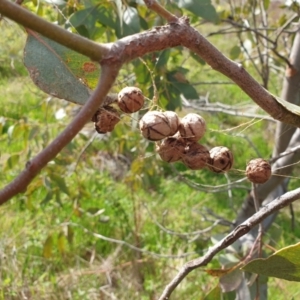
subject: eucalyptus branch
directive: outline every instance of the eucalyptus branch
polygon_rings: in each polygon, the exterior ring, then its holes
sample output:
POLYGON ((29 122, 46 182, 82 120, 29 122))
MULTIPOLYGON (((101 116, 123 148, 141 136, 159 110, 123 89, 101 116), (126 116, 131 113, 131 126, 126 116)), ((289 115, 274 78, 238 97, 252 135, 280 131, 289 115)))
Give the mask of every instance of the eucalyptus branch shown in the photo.
MULTIPOLYGON (((300 127, 300 115, 298 107, 287 103, 272 95, 257 82, 241 65, 234 62, 227 58, 216 48, 203 37, 200 33, 190 26, 188 18, 182 17, 175 22, 144 32, 125 37, 112 44, 102 46, 94 43, 85 45, 90 47, 90 54, 99 52, 103 51, 103 55, 101 55, 101 62, 103 69, 102 75, 96 90, 84 107, 71 124, 45 149, 30 162, 27 165, 24 171, 11 183, 0 192, 0 205, 18 193, 24 191, 29 183, 48 162, 52 159, 71 141, 100 105, 103 99, 109 91, 115 79, 122 64, 142 56, 149 53, 179 46, 184 46, 198 55, 203 59, 214 69, 231 79, 263 109, 274 118, 285 123, 300 127)), ((45 32, 49 33, 52 29, 57 33, 59 32, 56 25, 51 24, 45 25, 40 19, 33 16, 24 9, 5 0, 0 0, 0 12, 19 22, 25 26, 30 25, 33 30, 41 32, 41 28, 46 28, 45 32)), ((67 34, 66 38, 70 41, 75 41, 77 36, 73 34, 74 40, 67 34)), ((62 30, 63 36, 68 31, 62 30)), ((81 37, 77 42, 83 41, 81 37)))
POLYGON ((296 200, 300 199, 300 187, 279 197, 266 206, 261 208, 260 210, 237 227, 223 239, 209 249, 206 254, 199 258, 190 261, 185 264, 169 284, 165 288, 159 299, 160 300, 168 300, 175 289, 190 272, 200 267, 205 266, 213 259, 215 255, 232 244, 242 236, 249 232, 253 228, 260 223, 267 217, 272 214, 289 205, 296 200))
POLYGON ((157 2, 158 1, 152 0, 144 0, 145 3, 148 8, 155 12, 160 16, 168 21, 170 23, 175 22, 179 19, 174 15, 172 14, 157 2))
MULTIPOLYGON (((300 126, 300 115, 294 112, 266 90, 240 65, 227 58, 198 32, 194 28, 190 26, 188 18, 182 17, 177 21, 165 26, 157 27, 155 29, 125 37, 111 45, 111 48, 93 43, 89 46, 95 50, 89 50, 95 54, 99 51, 99 47, 106 53, 105 57, 100 56, 108 63, 114 63, 117 61, 125 63, 134 59, 155 51, 160 51, 169 48, 179 46, 184 46, 194 52, 207 62, 212 68, 231 79, 263 109, 274 118, 285 123, 296 126, 300 126)), ((7 0, 0 0, 0 13, 8 13, 8 16, 20 23, 28 22, 32 29, 39 32, 45 23, 37 23, 30 21, 23 21, 27 20, 23 14, 25 10, 18 6, 8 2, 7 0), (15 11, 11 11, 12 7, 9 5, 14 5, 13 8, 22 9, 20 16, 15 11)), ((49 23, 46 32, 53 30, 56 26, 49 23)))
POLYGON ((102 64, 102 74, 96 89, 84 106, 68 126, 64 130, 61 134, 57 136, 55 140, 51 142, 48 146, 35 157, 31 161, 27 162, 25 169, 10 183, 0 191, 0 205, 19 193, 24 192, 29 184, 33 179, 41 170, 50 161, 73 139, 86 123, 90 120, 97 109, 101 104, 103 100, 111 88, 118 74, 119 69, 119 65, 112 65, 102 64))
POLYGON ((100 61, 103 56, 109 51, 109 47, 101 44, 96 43, 83 37, 79 35, 76 35, 60 27, 45 20, 30 12, 21 6, 6 0, 0 0, 0 13, 4 16, 22 25, 27 28, 31 29, 54 41, 88 57, 96 61, 100 61))

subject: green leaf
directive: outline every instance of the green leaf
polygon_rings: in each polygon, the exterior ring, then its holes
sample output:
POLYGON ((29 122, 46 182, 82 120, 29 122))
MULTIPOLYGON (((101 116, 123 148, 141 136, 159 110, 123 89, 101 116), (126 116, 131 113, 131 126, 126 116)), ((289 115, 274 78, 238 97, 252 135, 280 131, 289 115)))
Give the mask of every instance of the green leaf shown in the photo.
POLYGON ((57 244, 59 252, 63 255, 65 253, 66 249, 65 245, 66 239, 63 232, 60 232, 58 236, 57 244))
POLYGON ((164 67, 166 67, 168 61, 170 56, 170 51, 171 53, 170 49, 167 49, 165 50, 161 52, 160 52, 156 65, 157 68, 164 67))
POLYGON ((285 14, 281 14, 283 15, 280 15, 278 22, 277 20, 278 26, 279 27, 280 27, 284 25, 286 23, 287 19, 287 15, 285 14))
POLYGON ((41 202, 41 205, 45 205, 46 204, 53 199, 53 195, 52 191, 49 191, 41 202))
POLYGON ((233 291, 237 289, 241 283, 243 279, 243 273, 241 270, 237 269, 225 275, 220 278, 220 285, 223 293, 224 292, 229 292, 233 291))
POLYGON ((122 22, 122 0, 113 0, 116 6, 116 10, 118 15, 118 17, 120 21, 120 26, 122 32, 123 23, 122 22))
POLYGON ((69 191, 66 185, 64 178, 54 174, 49 174, 49 176, 54 183, 59 187, 60 191, 65 193, 65 194, 69 195, 69 191))
POLYGON ((230 58, 233 60, 237 59, 239 56, 241 52, 241 50, 239 46, 236 45, 232 47, 230 51, 230 58))
POLYGON ((236 294, 235 292, 223 293, 219 285, 216 286, 216 287, 211 290, 208 294, 204 296, 203 300, 233 300, 236 298, 236 294))
POLYGON ((28 36, 24 51, 24 63, 30 74, 30 76, 36 85, 45 92, 56 97, 80 104, 84 104, 87 100, 90 94, 90 89, 92 89, 96 86, 100 72, 100 67, 96 62, 91 62, 88 58, 35 33, 28 34, 28 36))
POLYGON ((68 224, 67 231, 67 239, 69 244, 71 245, 73 243, 74 237, 74 232, 71 226, 69 225, 68 224))
POLYGON ((52 256, 53 240, 52 235, 49 235, 46 240, 43 247, 43 256, 46 258, 50 258, 52 256))
POLYGON ((179 98, 180 94, 183 94, 185 98, 190 99, 196 99, 200 98, 195 88, 186 80, 184 76, 184 72, 182 72, 179 68, 179 71, 173 71, 168 73, 167 76, 168 81, 172 84, 174 92, 179 98))
POLYGON ((128 6, 124 12, 123 16, 123 20, 126 25, 131 28, 132 32, 135 33, 139 32, 140 30, 140 19, 137 11, 136 8, 128 6))
POLYGON ((19 154, 14 154, 12 155, 7 159, 5 168, 4 169, 4 170, 8 170, 11 169, 18 164, 20 156, 19 154))
POLYGON ((141 60, 137 60, 132 63, 134 65, 134 69, 133 69, 135 74, 136 80, 136 82, 143 85, 143 84, 147 84, 150 80, 150 73, 145 64, 140 61, 141 60))
POLYGON ((206 63, 201 57, 194 53, 194 52, 191 51, 189 52, 192 58, 202 65, 205 65, 206 63))
POLYGON ((210 291, 203 299, 204 300, 214 300, 221 299, 221 294, 222 294, 221 289, 218 284, 217 286, 210 291))
POLYGON ((110 28, 115 29, 116 25, 115 21, 112 14, 110 10, 103 6, 96 5, 76 12, 70 17, 70 22, 74 27, 85 26, 91 34, 93 30, 97 29, 96 27, 96 23, 99 23, 110 28))
POLYGON ((257 259, 253 260, 243 267, 242 270, 250 272, 264 275, 270 277, 274 277, 283 279, 291 281, 300 281, 300 262, 299 258, 300 252, 300 243, 294 245, 286 247, 276 252, 272 255, 265 259, 257 259))
POLYGON ((202 17, 202 18, 212 22, 217 22, 218 20, 218 15, 213 5, 212 5, 210 0, 177 0, 179 8, 184 8, 188 10, 197 16, 202 17))

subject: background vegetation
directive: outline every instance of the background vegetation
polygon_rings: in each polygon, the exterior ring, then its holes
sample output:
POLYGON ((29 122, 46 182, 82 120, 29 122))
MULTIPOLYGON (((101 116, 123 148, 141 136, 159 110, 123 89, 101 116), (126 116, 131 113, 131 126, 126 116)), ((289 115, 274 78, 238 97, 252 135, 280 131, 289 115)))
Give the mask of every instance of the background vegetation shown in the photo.
MULTIPOLYGON (((261 119, 251 119, 240 116, 235 117, 219 112, 203 112, 209 130, 202 142, 210 148, 219 145, 229 147, 235 155, 235 168, 226 175, 218 175, 205 171, 189 171, 182 164, 168 165, 160 161, 154 153, 154 144, 143 140, 137 127, 138 114, 124 117, 113 133, 108 135, 95 135, 92 123, 88 124, 58 157, 47 166, 31 184, 25 193, 16 197, 0 208, 0 299, 155 299, 185 260, 205 252, 218 236, 228 231, 245 196, 251 188, 249 183, 243 181, 232 189, 222 189, 216 193, 216 187, 244 178, 245 165, 249 159, 259 156, 268 159, 272 152, 275 123, 261 119), (213 229, 201 234, 197 232, 213 225, 213 229), (140 249, 129 248, 128 244, 140 249)), ((0 113, 0 181, 2 187, 13 179, 24 167, 27 161, 47 145, 81 107, 45 94, 33 85, 22 62, 22 52, 26 36, 23 30, 7 20, 1 20, 2 41, 6 41, 0 51, 0 113)), ((115 88, 115 92, 127 85, 139 86, 148 98, 149 106, 153 105, 153 93, 155 85, 158 90, 159 99, 158 106, 164 109, 175 109, 182 116, 192 109, 182 106, 179 97, 180 91, 190 100, 195 94, 215 105, 219 102, 229 105, 248 104, 247 111, 263 114, 236 86, 204 64, 195 67, 193 55, 180 49, 173 49, 145 57, 143 61, 136 61, 124 68, 115 88), (176 84, 189 82, 193 88, 187 85, 176 91, 176 84)), ((109 41, 162 22, 138 5, 141 28, 135 29, 134 24, 123 23, 124 31, 118 31, 118 17, 111 16, 115 23, 95 28, 92 20, 80 22, 81 6, 52 6, 45 3, 28 2, 27 7, 48 19, 63 24, 67 15, 78 33, 100 41, 109 41)), ((300 230, 296 227, 292 230, 289 209, 284 209, 264 237, 265 250, 270 254, 275 249, 295 243, 300 238, 300 230)), ((218 279, 209 275, 203 270, 195 270, 179 287, 173 298, 179 299, 203 299, 218 283, 218 279)), ((270 279, 269 299, 296 299, 299 292, 297 285, 276 279, 270 279)), ((243 59, 222 36, 212 35, 211 41, 228 56, 243 59)), ((271 75, 269 87, 277 95, 283 77, 279 71, 271 75)), ((222 28, 221 24, 213 25, 202 22, 198 29, 206 35, 222 28)), ((229 259, 222 253, 210 264, 208 268, 220 268, 222 260, 229 259)), ((235 299, 233 293, 227 293, 224 299, 235 299)), ((234 252, 232 262, 241 258, 234 252)), ((236 36, 231 34, 235 46, 238 42, 236 36)), ((191 13, 192 22, 200 22, 191 13)), ((291 180, 291 185, 296 186, 297 178, 291 180)), ((294 212, 299 211, 299 205, 295 203, 294 212)), ((90 9, 87 1, 84 11, 90 9)), ((93 16, 91 9, 86 18, 93 16)))

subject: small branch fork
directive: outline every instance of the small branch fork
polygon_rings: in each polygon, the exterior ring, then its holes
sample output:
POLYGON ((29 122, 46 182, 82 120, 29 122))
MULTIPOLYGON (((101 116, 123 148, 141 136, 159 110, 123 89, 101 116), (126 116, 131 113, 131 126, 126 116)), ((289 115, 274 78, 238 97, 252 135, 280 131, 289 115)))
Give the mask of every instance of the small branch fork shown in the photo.
POLYGON ((240 65, 227 58, 197 31, 189 25, 189 21, 187 17, 178 18, 167 11, 153 0, 145 0, 146 5, 161 16, 170 22, 168 25, 155 28, 145 32, 128 36, 112 44, 97 44, 77 35, 68 32, 57 26, 47 22, 38 17, 19 6, 6 0, 0 0, 0 13, 41 34, 52 39, 57 42, 66 46, 97 61, 105 61, 112 65, 119 63, 124 63, 145 55, 145 54, 179 46, 183 46, 189 49, 198 55, 208 63, 212 68, 228 77, 233 81, 263 109, 274 118, 285 123, 299 127, 300 125, 300 115, 294 113, 281 103, 271 94, 266 90, 240 65))

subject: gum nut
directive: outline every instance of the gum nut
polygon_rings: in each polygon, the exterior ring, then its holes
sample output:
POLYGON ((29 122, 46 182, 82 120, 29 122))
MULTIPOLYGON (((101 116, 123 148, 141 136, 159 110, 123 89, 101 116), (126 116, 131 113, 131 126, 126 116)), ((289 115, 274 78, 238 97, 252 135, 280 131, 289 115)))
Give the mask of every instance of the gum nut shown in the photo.
POLYGON ((193 142, 186 147, 185 152, 182 158, 182 162, 189 168, 193 170, 197 170, 202 169, 208 165, 210 158, 209 152, 206 147, 195 142, 193 142))
POLYGON ((190 113, 181 119, 179 127, 179 131, 182 137, 189 139, 189 140, 197 142, 199 140, 203 137, 206 131, 206 123, 204 119, 199 115, 194 113, 190 113))
POLYGON ((185 140, 181 138, 171 137, 169 137, 156 144, 156 150, 162 160, 170 163, 175 162, 181 160, 185 150, 186 144, 185 140))
POLYGON ((272 173, 271 168, 271 166, 269 162, 263 159, 259 158, 251 160, 247 165, 246 170, 246 175, 249 180, 250 181, 254 183, 259 183, 261 184, 267 182, 270 177, 272 173))
POLYGON ((114 128, 116 124, 120 121, 120 117, 118 111, 112 107, 110 106, 105 106, 105 107, 98 109, 98 110, 95 114, 92 119, 95 123, 95 128, 97 132, 102 134, 113 131, 114 128))
POLYGON ((118 97, 118 105, 121 110, 126 113, 133 113, 139 110, 143 107, 144 103, 144 97, 141 90, 139 88, 133 87, 125 87, 119 92, 118 97))
POLYGON ((210 150, 210 165, 207 167, 212 171, 218 173, 222 173, 226 172, 231 169, 232 166, 234 161, 232 152, 226 147, 220 146, 219 147, 215 147, 210 150))
POLYGON ((140 131, 145 138, 151 141, 156 141, 164 139, 164 138, 169 136, 171 131, 169 121, 167 117, 163 112, 155 111, 149 111, 143 116, 139 122, 140 131))
POLYGON ((178 132, 179 128, 180 120, 178 116, 175 112, 171 111, 165 111, 164 113, 167 117, 169 120, 171 132, 170 131, 170 136, 172 136, 176 133, 178 132))

